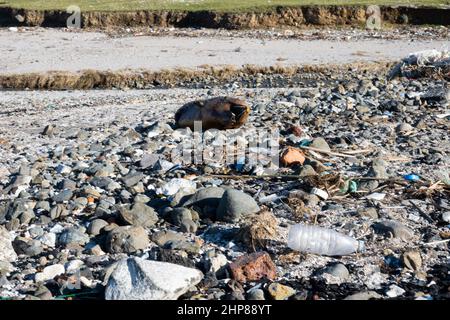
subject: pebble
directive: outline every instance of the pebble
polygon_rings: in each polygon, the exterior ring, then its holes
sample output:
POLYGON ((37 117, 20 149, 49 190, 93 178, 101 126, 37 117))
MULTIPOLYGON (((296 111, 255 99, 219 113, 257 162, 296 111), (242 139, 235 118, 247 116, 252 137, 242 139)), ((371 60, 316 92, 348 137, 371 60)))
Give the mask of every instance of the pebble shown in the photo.
POLYGON ((268 286, 267 290, 272 299, 277 300, 285 300, 294 295, 296 292, 294 289, 288 286, 277 283, 273 283, 268 286))
POLYGON ((348 279, 350 275, 348 270, 344 265, 340 263, 337 263, 327 267, 323 270, 324 275, 325 274, 330 275, 338 280, 339 281, 337 282, 349 280, 348 279))
POLYGON ((401 240, 406 241, 411 240, 414 236, 414 231, 409 228, 405 226, 401 223, 397 221, 390 220, 387 220, 380 222, 373 225, 374 229, 378 232, 383 234, 387 236, 393 236, 393 237, 401 239, 401 240))
POLYGON ((361 207, 363 208, 358 208, 357 212, 359 216, 364 217, 365 217, 376 220, 379 217, 377 209, 374 207, 361 207))

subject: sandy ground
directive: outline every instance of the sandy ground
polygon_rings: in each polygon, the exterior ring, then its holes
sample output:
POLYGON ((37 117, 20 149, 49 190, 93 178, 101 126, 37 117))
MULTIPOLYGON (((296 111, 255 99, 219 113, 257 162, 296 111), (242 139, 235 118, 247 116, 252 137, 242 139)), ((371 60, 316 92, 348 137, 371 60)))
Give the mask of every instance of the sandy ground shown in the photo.
POLYGON ((427 49, 449 49, 450 40, 411 41, 407 40, 383 40, 375 39, 344 41, 319 40, 309 41, 290 39, 282 39, 264 40, 252 38, 244 38, 222 37, 218 38, 198 37, 156 37, 148 36, 112 38, 105 34, 94 32, 66 32, 61 30, 41 29, 15 32, 7 29, 0 29, 0 74, 15 73, 40 72, 53 70, 64 71, 75 71, 87 69, 105 70, 134 69, 144 69, 155 70, 178 67, 197 67, 205 64, 214 65, 230 65, 241 66, 247 64, 252 64, 268 66, 280 63, 285 65, 335 63, 346 63, 362 61, 397 60, 412 52, 427 49))

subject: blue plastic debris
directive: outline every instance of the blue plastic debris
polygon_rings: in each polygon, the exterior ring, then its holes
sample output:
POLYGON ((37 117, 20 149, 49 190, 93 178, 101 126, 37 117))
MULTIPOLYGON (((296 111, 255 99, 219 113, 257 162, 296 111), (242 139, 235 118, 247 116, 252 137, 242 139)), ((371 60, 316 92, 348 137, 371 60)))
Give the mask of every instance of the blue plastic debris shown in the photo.
POLYGON ((304 139, 300 141, 299 144, 300 147, 304 147, 308 146, 312 144, 312 140, 304 139))
POLYGON ((235 166, 235 170, 239 172, 243 170, 245 165, 245 157, 241 157, 237 159, 235 166))
POLYGON ((406 174, 408 175, 404 175, 403 178, 408 181, 416 181, 420 180, 420 177, 418 175, 412 174, 406 174))

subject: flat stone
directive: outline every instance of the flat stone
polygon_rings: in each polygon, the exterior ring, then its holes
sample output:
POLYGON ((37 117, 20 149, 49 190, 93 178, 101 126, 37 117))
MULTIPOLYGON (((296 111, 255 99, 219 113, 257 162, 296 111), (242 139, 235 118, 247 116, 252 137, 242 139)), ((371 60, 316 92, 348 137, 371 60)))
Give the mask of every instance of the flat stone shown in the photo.
POLYGON ((54 201, 58 203, 61 203, 69 201, 72 197, 73 196, 73 192, 70 190, 64 190, 59 193, 53 196, 52 199, 54 201))
POLYGON ((54 279, 56 276, 61 275, 65 273, 65 270, 64 265, 60 264, 56 264, 54 265, 48 266, 43 269, 43 271, 35 274, 35 282, 43 282, 54 279))
POLYGON ((146 260, 139 258, 130 258, 121 260, 117 263, 108 280, 105 292, 105 300, 176 300, 183 294, 202 280, 203 275, 199 270, 170 263, 156 261, 146 260))
POLYGON ((265 300, 264 291, 261 289, 252 289, 247 292, 247 299, 250 300, 265 300))

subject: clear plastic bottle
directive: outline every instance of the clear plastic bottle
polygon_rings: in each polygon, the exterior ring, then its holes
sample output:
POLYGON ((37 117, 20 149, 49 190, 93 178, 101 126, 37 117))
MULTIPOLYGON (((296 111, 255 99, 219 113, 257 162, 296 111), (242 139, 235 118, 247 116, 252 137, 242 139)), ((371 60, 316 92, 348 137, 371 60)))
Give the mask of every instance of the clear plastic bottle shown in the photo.
POLYGON ((348 255, 357 252, 364 252, 365 250, 364 242, 355 239, 346 235, 341 234, 333 230, 311 225, 298 224, 292 226, 289 231, 288 240, 288 245, 291 249, 302 252, 331 256, 337 256, 348 255))

